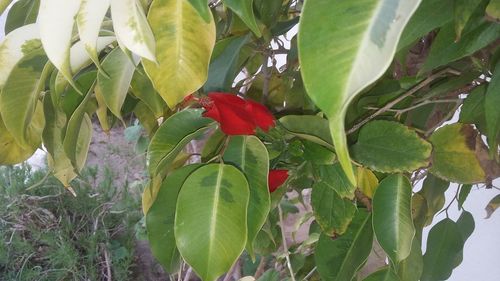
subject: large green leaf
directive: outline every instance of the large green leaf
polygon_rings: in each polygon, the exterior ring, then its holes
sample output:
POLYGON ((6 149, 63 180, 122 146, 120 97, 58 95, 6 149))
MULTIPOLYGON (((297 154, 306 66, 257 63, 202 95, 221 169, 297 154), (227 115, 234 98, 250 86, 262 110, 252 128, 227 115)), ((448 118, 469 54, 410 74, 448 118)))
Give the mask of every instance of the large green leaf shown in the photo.
POLYGON ((253 7, 253 0, 224 0, 224 4, 228 7, 241 18, 241 19, 250 29, 257 37, 261 37, 262 35, 260 30, 255 19, 253 7))
POLYGON ((147 76, 143 71, 143 69, 139 67, 136 70, 132 78, 130 85, 131 90, 134 95, 146 104, 153 113, 156 118, 160 118, 163 114, 166 107, 166 105, 162 98, 158 95, 151 82, 147 76))
POLYGON ((429 171, 434 174, 449 181, 465 184, 483 182, 485 178, 485 174, 475 153, 476 142, 481 140, 476 139, 477 133, 471 125, 456 123, 457 124, 447 125, 434 132, 430 138, 434 148, 432 161, 432 165, 429 171))
MULTIPOLYGON (((463 211, 456 223, 458 227, 463 240, 465 245, 465 243, 472 234, 474 232, 475 226, 475 222, 473 217, 472 214, 466 211, 463 211)), ((457 256, 455 262, 455 267, 459 266, 462 263, 463 259, 463 249, 457 256)))
POLYGON ((13 4, 9 11, 5 24, 5 33, 7 34, 11 32, 16 29, 26 25, 32 24, 36 22, 37 17, 40 4, 40 0, 21 0, 13 4))
POLYGON ((377 80, 386 70, 392 61, 399 39, 404 27, 419 4, 420 0, 374 0, 354 1, 306 0, 301 14, 298 42, 302 77, 308 94, 316 104, 328 116, 333 140, 338 158, 350 181, 354 184, 356 180, 351 164, 344 128, 344 120, 349 103, 365 88, 377 80))
POLYGON ((250 192, 247 221, 248 235, 246 248, 249 254, 253 257, 255 256, 253 246, 254 241, 258 233, 264 224, 270 211, 270 196, 267 182, 269 166, 269 158, 267 150, 264 144, 256 136, 232 136, 224 152, 223 158, 225 163, 232 164, 239 168, 245 175, 248 181, 250 192))
POLYGON ((339 196, 343 198, 354 199, 355 191, 357 186, 352 185, 348 179, 339 163, 331 165, 326 165, 318 166, 317 169, 318 176, 321 182, 337 192, 339 196))
POLYGON ((430 230, 427 242, 426 252, 424 256, 424 268, 421 281, 447 280, 451 274, 456 260, 462 252, 464 243, 459 227, 455 222, 448 218, 446 218, 438 223, 430 230))
POLYGON ((3 40, 0 45, 0 90, 2 89, 10 74, 16 65, 22 58, 41 46, 39 39, 40 38, 38 25, 34 24, 29 24, 18 29, 8 34, 3 40))
POLYGON ((426 72, 454 61, 468 56, 485 47, 500 37, 500 25, 493 23, 483 22, 475 28, 467 28, 462 34, 461 40, 455 43, 455 28, 453 23, 449 23, 441 28, 437 36, 434 40, 429 54, 421 70, 422 73, 426 72))
POLYGON ((10 74, 2 90, 0 97, 0 111, 5 126, 20 145, 31 148, 33 143, 38 143, 41 138, 41 129, 31 125, 38 102, 39 95, 44 88, 46 75, 49 71, 51 67, 46 67, 47 59, 42 49, 38 49, 25 56, 19 61, 10 74))
POLYGON ((431 174, 429 174, 426 178, 423 183, 422 188, 419 192, 426 200, 427 206, 427 221, 426 225, 428 225, 432 222, 434 215, 438 212, 444 207, 445 201, 445 193, 448 188, 450 184, 449 182, 441 179, 431 174))
POLYGON ((184 259, 204 281, 215 281, 219 276, 228 271, 243 251, 246 243, 247 235, 247 209, 249 198, 248 184, 244 175, 234 166, 222 164, 210 164, 196 170, 186 179, 178 196, 175 221, 175 237, 180 253, 184 259))
POLYGON ((152 138, 148 149, 149 171, 152 176, 159 174, 163 170, 174 160, 177 155, 184 147, 188 143, 195 138, 202 135, 207 129, 209 125, 213 120, 201 116, 202 110, 198 109, 187 109, 173 115, 165 121, 152 138))
POLYGON ((411 172, 417 169, 428 165, 431 154, 432 148, 431 144, 419 137, 416 133, 400 123, 388 121, 379 120, 370 122, 363 126, 359 134, 358 141, 352 148, 352 152, 354 159, 374 170, 387 173, 404 172, 411 172))
POLYGON ((113 27, 119 42, 125 46, 129 50, 136 54, 153 62, 156 61, 156 55, 155 38, 151 29, 147 21, 145 13, 139 1, 135 0, 111 0, 111 13, 113 21, 113 27))
POLYGON ((81 0, 41 0, 37 22, 40 28, 40 36, 45 51, 49 59, 68 81, 72 81, 72 74, 70 66, 70 51, 73 28, 76 16, 80 7, 81 0))
POLYGON ((411 184, 405 176, 401 175, 390 175, 381 182, 374 195, 373 202, 373 228, 378 241, 393 263, 397 264, 409 256, 411 249, 412 241, 415 235, 415 230, 412 219, 411 208, 411 197, 412 193, 411 184))
POLYGON ((454 4, 455 22, 456 41, 459 41, 463 30, 466 25, 471 17, 475 9, 483 0, 456 0, 454 4))
POLYGON ((399 264, 397 273, 401 281, 419 281, 423 271, 423 260, 421 244, 419 239, 416 236, 413 241, 411 250, 410 255, 399 264))
POLYGON ((399 277, 388 267, 386 267, 373 273, 364 279, 362 280, 365 281, 400 281, 399 277))
POLYGON ((102 61, 102 68, 105 73, 99 72, 98 77, 98 84, 107 105, 111 112, 116 116, 121 119, 121 110, 129 89, 130 85, 136 66, 120 48, 116 48, 102 61))
POLYGON ((488 86, 484 102, 484 108, 485 112, 486 122, 488 137, 488 143, 490 147, 491 156, 498 155, 498 139, 500 139, 500 111, 498 108, 498 104, 500 104, 500 60, 496 66, 494 70, 492 78, 488 86))
POLYGON ((214 50, 209 67, 209 71, 207 80, 204 86, 204 90, 207 92, 216 91, 221 91, 230 92, 235 78, 239 71, 241 71, 241 65, 239 65, 241 54, 240 55, 242 49, 249 40, 249 36, 234 36, 218 41, 214 48, 214 50))
POLYGON ((195 170, 201 166, 198 164, 183 167, 174 171, 165 178, 162 183, 154 202, 147 212, 146 219, 146 224, 149 243, 152 253, 168 273, 173 274, 179 269, 180 261, 180 255, 176 245, 174 233, 174 222, 176 205, 179 191, 188 176, 195 170))
POLYGON ((288 115, 279 119, 279 123, 289 132, 300 137, 308 140, 325 146, 333 149, 332 142, 329 126, 327 120, 321 117, 314 115, 288 115))
POLYGON ((110 0, 86 0, 81 2, 81 5, 76 20, 80 39, 83 43, 88 54, 94 63, 99 66, 99 61, 98 54, 96 46, 97 45, 97 41, 103 20, 110 6, 110 0))
POLYGON ((373 238, 373 233, 371 221, 371 216, 366 210, 360 209, 357 213, 345 234, 334 239, 323 234, 321 235, 315 250, 315 257, 317 269, 323 281, 337 281, 352 280, 356 273, 361 267, 367 259, 372 248, 373 238))
POLYGON ((424 36, 435 29, 453 20, 453 9, 449 8, 454 5, 454 0, 423 0, 414 14, 406 26, 402 35, 397 49, 400 50, 407 47, 418 39, 424 36))
POLYGON ((315 218, 318 223, 326 234, 330 236, 337 235, 342 235, 347 229, 356 212, 356 205, 351 201, 340 197, 336 190, 324 182, 319 182, 313 186, 311 197, 311 203, 314 213, 315 218))
POLYGON ((208 66, 215 41, 215 25, 213 19, 207 24, 190 2, 183 0, 154 0, 151 6, 148 19, 156 39, 156 47, 159 51, 157 55, 158 64, 147 61, 143 61, 144 68, 157 90, 170 108, 174 108, 186 96, 196 91, 205 83, 208 73, 208 66))

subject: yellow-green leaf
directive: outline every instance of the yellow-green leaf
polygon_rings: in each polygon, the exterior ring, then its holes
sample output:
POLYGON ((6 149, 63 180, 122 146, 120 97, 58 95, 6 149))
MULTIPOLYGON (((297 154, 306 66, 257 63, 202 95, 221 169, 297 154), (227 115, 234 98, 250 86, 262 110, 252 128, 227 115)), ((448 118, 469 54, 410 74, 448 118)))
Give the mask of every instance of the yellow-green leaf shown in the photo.
POLYGON ((113 22, 113 26, 118 40, 122 44, 129 50, 138 55, 151 61, 156 61, 155 50, 155 38, 147 21, 145 13, 141 4, 136 0, 111 0, 111 11, 113 22))
POLYGON ((357 170, 357 179, 358 187, 362 193, 366 195, 369 198, 373 198, 373 194, 374 194, 377 187, 378 187, 379 183, 378 179, 372 171, 363 167, 358 167, 357 170))
POLYGON ((431 167, 429 171, 435 175, 450 181, 465 184, 479 183, 485 181, 485 173, 481 166, 479 161, 476 156, 475 150, 476 146, 476 141, 481 141, 480 139, 476 139, 477 133, 471 125, 457 123, 445 126, 437 130, 430 138, 430 140, 434 147, 431 167))
POLYGON ((500 21, 500 1, 498 0, 491 0, 486 8, 486 14, 493 19, 497 21, 500 21))
POLYGON ((175 107, 183 98, 199 89, 207 80, 209 60, 215 43, 215 25, 213 19, 207 24, 190 2, 183 0, 153 0, 148 19, 156 39, 157 57, 158 64, 148 61, 143 61, 144 67, 154 86, 170 108, 175 107))
MULTIPOLYGON (((32 147, 24 147, 18 144, 14 137, 10 133, 5 127, 2 120, 0 115, 0 165, 12 165, 20 163, 28 159, 36 150, 39 144, 40 143, 36 144, 32 147)), ((39 112, 43 112, 40 109, 39 112)))
POLYGON ((419 4, 421 0, 370 0, 356 1, 306 0, 303 9, 300 21, 298 42, 301 71, 307 93, 329 118, 331 132, 338 158, 350 181, 354 184, 356 180, 347 148, 347 144, 344 128, 344 119, 349 104, 357 94, 380 77, 389 66, 395 53, 398 42, 404 27, 419 4))
POLYGON ((459 41, 463 30, 467 23, 471 17, 475 9, 483 0, 455 0, 454 7, 455 19, 455 23, 456 41, 459 41))
POLYGON ((13 0, 0 0, 0 15, 3 14, 3 13, 5 10, 13 0))

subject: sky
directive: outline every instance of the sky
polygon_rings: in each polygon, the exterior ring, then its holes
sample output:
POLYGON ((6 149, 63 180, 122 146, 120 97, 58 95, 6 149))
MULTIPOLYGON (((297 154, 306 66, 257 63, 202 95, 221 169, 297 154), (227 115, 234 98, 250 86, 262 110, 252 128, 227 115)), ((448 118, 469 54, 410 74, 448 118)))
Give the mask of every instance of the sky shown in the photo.
MULTIPOLYGON (((451 276, 447 281, 468 281, 472 280, 485 281, 500 281, 500 267, 498 262, 500 253, 500 211, 494 213, 490 219, 484 219, 486 214, 484 209, 488 202, 500 192, 498 189, 479 189, 475 187, 470 194, 463 207, 468 211, 471 212, 475 220, 476 227, 473 233, 466 243, 464 250, 464 259, 461 265, 454 270, 451 276)), ((458 187, 457 185, 451 185, 446 194, 447 201, 444 206, 447 206, 454 196, 458 187)), ((456 220, 460 214, 455 202, 450 208, 449 214, 451 219, 456 220)), ((4 35, 5 13, 0 18, 0 41, 4 35)), ((434 218, 433 225, 446 217, 444 213, 434 218)), ((424 237, 429 232, 431 226, 424 229, 424 237)), ((494 185, 500 188, 500 180, 497 180, 494 185)), ((425 237, 422 245, 425 250, 425 237)), ((40 159, 40 154, 36 156, 40 159)))

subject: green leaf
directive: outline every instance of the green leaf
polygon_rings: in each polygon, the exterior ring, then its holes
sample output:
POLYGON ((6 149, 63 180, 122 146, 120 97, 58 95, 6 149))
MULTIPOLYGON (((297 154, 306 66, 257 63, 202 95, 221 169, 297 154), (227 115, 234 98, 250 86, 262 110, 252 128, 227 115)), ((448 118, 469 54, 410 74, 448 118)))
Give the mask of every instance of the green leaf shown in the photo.
POLYGON ((376 120, 368 123, 362 127, 358 137, 358 141, 352 148, 352 152, 354 159, 364 165, 374 170, 386 173, 405 172, 411 172, 421 167, 427 166, 431 155, 432 149, 431 144, 419 137, 416 132, 399 123, 390 121, 376 120))
POLYGON ((105 101, 101 90, 97 84, 94 89, 96 100, 98 106, 96 112, 98 119, 102 129, 105 133, 109 133, 111 127, 108 114, 108 108, 105 101))
POLYGON ((491 18, 496 21, 500 21, 500 1, 496 0, 491 0, 486 8, 486 14, 491 18))
POLYGON ((415 230, 412 219, 411 206, 411 197, 412 193, 411 184, 405 176, 401 175, 391 175, 382 180, 375 193, 373 200, 373 229, 378 241, 392 262, 397 265, 401 261, 405 259, 409 256, 411 249, 412 241, 415 235, 415 230))
POLYGON ((321 117, 314 115, 288 115, 279 119, 279 123, 289 132, 294 135, 298 136, 302 138, 322 145, 328 148, 333 149, 331 136, 329 126, 327 120, 321 117))
POLYGON ((422 189, 418 193, 422 195, 426 199, 427 207, 427 221, 426 225, 431 224, 433 219, 434 215, 438 212, 444 207, 445 201, 445 193, 448 188, 450 184, 449 182, 441 179, 431 174, 429 174, 426 178, 423 183, 422 189))
POLYGON ((156 54, 155 42, 155 38, 146 18, 146 16, 142 6, 137 0, 111 0, 111 13, 113 21, 113 26, 118 41, 129 50, 136 54, 153 62, 156 61, 155 52, 156 54))
POLYGON ((264 144, 256 136, 232 136, 225 150, 223 157, 225 163, 231 164, 239 168, 245 175, 248 181, 250 192, 247 221, 248 236, 246 248, 251 257, 255 257, 253 246, 254 240, 264 224, 270 211, 270 196, 267 182, 269 167, 269 158, 267 150, 264 144))
POLYGON ((455 24, 456 40, 454 41, 459 41, 461 37, 462 32, 472 15, 476 7, 483 1, 481 0, 456 0, 454 4, 455 24))
POLYGON ((336 158, 335 154, 330 150, 314 142, 304 140, 302 142, 304 147, 304 151, 303 156, 305 160, 317 165, 329 165, 333 164, 336 158))
POLYGON ((249 190, 247 181, 242 173, 235 166, 220 164, 210 164, 198 169, 189 176, 184 183, 178 197, 175 221, 175 237, 180 253, 185 260, 204 281, 215 281, 219 276, 228 271, 243 251, 246 243, 247 231, 247 209, 249 198, 249 190))
POLYGON ((212 20, 213 17, 210 10, 208 6, 208 2, 205 0, 188 0, 189 2, 197 11, 207 24, 208 23, 212 20))
POLYGON ((368 197, 368 198, 372 199, 377 187, 378 187, 379 183, 378 179, 374 173, 370 170, 363 167, 358 167, 357 170, 357 179, 358 187, 362 193, 368 197))
MULTIPOLYGON (((20 163, 26 160, 34 154, 40 143, 36 143, 31 147, 24 147, 17 143, 15 139, 6 128, 0 115, 0 165, 12 165, 20 163)), ((43 116, 39 116, 42 118, 37 118, 34 120, 43 120, 43 116)), ((39 109, 38 112, 43 113, 39 109)))
POLYGON ((498 157, 498 140, 500 137, 500 110, 498 110, 498 104, 500 104, 500 62, 498 62, 496 66, 486 92, 484 107, 485 107, 485 113, 486 123, 487 129, 488 143, 490 147, 490 155, 498 157))
POLYGON ((411 250, 410 255, 399 264, 397 273, 401 280, 408 281, 419 281, 423 271, 423 259, 421 245, 419 240, 416 236, 413 241, 411 250))
POLYGON ((96 65, 100 66, 97 49, 97 42, 102 23, 110 6, 110 0, 87 0, 81 1, 81 5, 76 19, 80 40, 82 41, 89 56, 96 65))
POLYGON ((154 0, 151 6, 148 19, 156 39, 156 47, 159 51, 157 55, 158 64, 143 60, 143 65, 155 88, 166 102, 169 107, 173 108, 188 95, 198 90, 207 80, 209 60, 215 43, 215 25, 213 20, 207 23, 189 2, 184 0, 154 0))
POLYGON ((22 27, 8 34, 3 40, 0 45, 0 90, 3 88, 10 74, 16 65, 22 58, 38 48, 40 48, 41 44, 39 38, 39 30, 38 26, 34 24, 30 24, 22 27))
POLYGON ((166 169, 170 165, 177 155, 184 147, 188 143, 195 138, 202 135, 206 131, 213 120, 200 116, 203 110, 197 109, 187 109, 179 112, 173 115, 164 122, 153 137, 148 149, 149 171, 152 176, 158 175, 161 171, 166 169))
POLYGON ((121 110, 129 89, 130 85, 136 66, 120 48, 116 48, 102 61, 102 67, 105 73, 99 72, 97 78, 98 84, 107 105, 111 112, 120 119, 122 119, 121 110))
POLYGON ((463 209, 463 205, 468 196, 469 195, 472 188, 472 185, 470 184, 466 184, 468 185, 463 185, 460 187, 460 191, 457 202, 458 204, 458 209, 461 210, 463 209))
POLYGON ((500 207, 500 195, 497 195, 491 200, 490 201, 487 205, 485 209, 487 214, 486 217, 487 219, 491 217, 494 212, 495 212, 498 207, 500 207))
POLYGON ((430 71, 436 68, 465 57, 471 55, 477 51, 485 47, 500 37, 500 25, 493 23, 483 22, 475 28, 471 28, 463 32, 460 41, 455 43, 455 33, 454 24, 450 23, 442 27, 434 40, 429 54, 420 72, 423 73, 430 71))
POLYGON ((487 86, 483 85, 476 88, 469 93, 465 99, 461 108, 459 121, 462 123, 471 124, 475 124, 479 126, 484 127, 486 123, 485 114, 485 109, 486 105, 485 103, 486 87, 487 86))
POLYGON ((262 35, 260 30, 258 26, 254 15, 253 4, 254 0, 224 0, 224 4, 234 12, 250 29, 257 37, 261 37, 262 35))
POLYGON ((348 179, 339 163, 331 165, 322 165, 317 167, 318 171, 318 177, 322 183, 326 185, 337 192, 340 197, 345 198, 354 199, 354 194, 356 186, 352 185, 348 179))
POLYGON ((465 184, 469 184, 483 182, 485 178, 485 173, 481 167, 480 163, 475 154, 476 141, 481 141, 476 139, 477 133, 471 125, 458 124, 447 125, 439 129, 433 133, 429 140, 433 144, 434 148, 432 161, 432 165, 429 171, 435 175, 450 181, 465 184))
POLYGON ((209 68, 208 78, 204 86, 205 92, 218 91, 224 91, 229 92, 231 89, 235 78, 241 70, 241 66, 239 63, 242 49, 249 40, 249 36, 235 36, 220 40, 215 46, 209 68))
POLYGON ((311 203, 316 220, 326 234, 330 236, 337 235, 342 235, 347 229, 356 212, 356 205, 350 200, 341 198, 336 191, 336 190, 324 182, 319 182, 313 186, 311 197, 311 203))
POLYGON ((176 205, 179 192, 187 177, 194 171, 202 165, 197 164, 182 167, 174 171, 165 178, 159 190, 155 200, 146 215, 146 224, 149 243, 154 256, 169 274, 175 274, 179 269, 180 261, 180 255, 176 245, 174 233, 174 222, 176 205))
POLYGON ((5 24, 5 33, 7 34, 11 32, 16 29, 26 25, 32 24, 36 22, 37 17, 40 4, 40 0, 22 0, 14 3, 9 10, 7 18, 5 24))
POLYGON ((137 68, 133 76, 132 80, 130 85, 132 93, 138 98, 146 104, 154 114, 155 118, 159 118, 163 115, 166 105, 162 98, 158 94, 154 88, 151 82, 144 72, 142 68, 137 68))
POLYGON ((72 72, 70 66, 70 51, 73 28, 76 16, 80 7, 81 0, 41 0, 37 21, 40 28, 40 35, 44 50, 50 60, 66 79, 71 83, 72 79, 72 72))
POLYGON ((337 156, 350 181, 355 184, 355 177, 347 147, 347 142, 344 130, 344 121, 349 103, 365 88, 377 80, 384 73, 391 63, 396 50, 397 44, 404 27, 419 4, 419 0, 404 1, 390 0, 351 1, 306 0, 301 14, 298 42, 301 65, 301 71, 307 93, 315 103, 329 118, 331 132, 337 156), (368 58, 370 63, 365 63, 368 58))
POLYGON ((279 281, 280 279, 279 272, 273 269, 270 269, 266 271, 257 281, 279 281))
POLYGON ((38 96, 44 88, 45 79, 50 69, 46 67, 47 59, 42 49, 38 49, 24 57, 19 61, 10 74, 2 90, 0 97, 0 111, 5 126, 16 140, 21 146, 30 147, 40 142, 43 125, 43 117, 42 120, 42 129, 31 125, 37 106, 39 106, 38 96))
POLYGON ((455 222, 448 218, 446 218, 438 223, 430 230, 427 242, 426 252, 424 256, 424 268, 421 280, 422 281, 447 280, 450 276, 455 265, 456 258, 462 253, 464 242, 458 226, 455 222))
POLYGON ((5 10, 10 4, 13 0, 0 0, 0 15, 3 14, 3 13, 5 10))
POLYGON ((444 25, 453 19, 453 9, 449 8, 454 5, 454 0, 424 0, 420 5, 406 26, 402 35, 397 49, 400 50, 407 47, 418 39, 426 35, 430 32, 444 25))
POLYGON ((373 238, 373 233, 371 221, 371 216, 366 210, 360 209, 357 213, 345 234, 337 237, 333 239, 324 234, 321 234, 315 252, 315 257, 317 269, 323 281, 337 281, 352 280, 358 271, 367 259, 372 248, 373 238))
POLYGON ((388 267, 386 267, 373 273, 364 279, 362 280, 365 281, 400 281, 399 277, 388 267))
MULTIPOLYGON (((465 243, 472 234, 475 228, 475 222, 473 217, 472 214, 466 211, 463 211, 456 223, 460 231, 460 233, 465 245, 465 243)), ((459 255, 457 255, 454 266, 456 267, 460 265, 462 263, 463 259, 463 250, 462 250, 459 255)))

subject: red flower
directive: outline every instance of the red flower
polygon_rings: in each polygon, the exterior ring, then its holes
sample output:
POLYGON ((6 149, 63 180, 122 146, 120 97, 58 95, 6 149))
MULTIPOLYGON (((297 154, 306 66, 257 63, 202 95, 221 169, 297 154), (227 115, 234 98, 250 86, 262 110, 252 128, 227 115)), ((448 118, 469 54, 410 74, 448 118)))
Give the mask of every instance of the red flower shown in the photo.
POLYGON ((288 170, 281 169, 277 169, 275 170, 270 170, 269 173, 268 179, 269 191, 272 193, 286 181, 289 175, 288 174, 288 170))
POLYGON ((257 127, 258 127, 267 132, 271 127, 275 125, 275 120, 273 116, 267 108, 261 104, 250 100, 245 100, 235 95, 230 94, 213 92, 208 94, 208 101, 201 100, 201 104, 206 110, 203 116, 213 119, 219 122, 223 132, 228 135, 254 135, 257 127))

